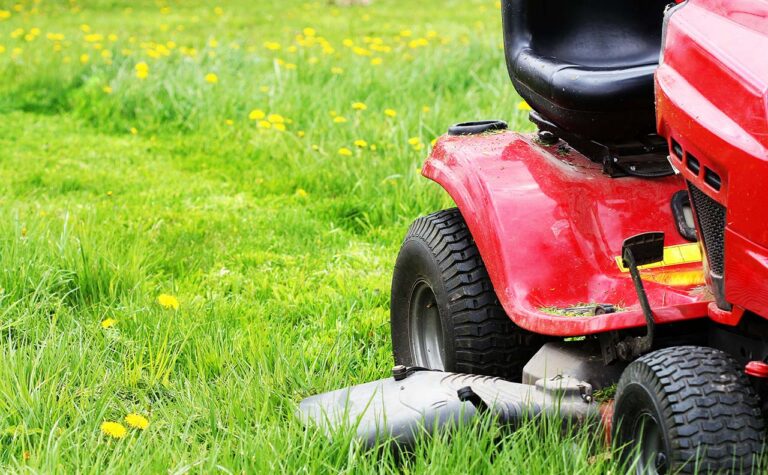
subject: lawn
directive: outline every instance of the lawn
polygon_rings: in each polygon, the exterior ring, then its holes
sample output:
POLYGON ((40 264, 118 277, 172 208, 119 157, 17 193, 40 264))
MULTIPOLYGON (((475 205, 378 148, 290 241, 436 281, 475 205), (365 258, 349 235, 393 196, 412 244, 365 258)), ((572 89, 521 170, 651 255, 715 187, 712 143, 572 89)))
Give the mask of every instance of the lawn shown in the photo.
POLYGON ((449 196, 418 173, 433 140, 455 121, 501 117, 517 129, 530 129, 503 65, 499 5, 493 0, 375 0, 371 6, 335 7, 324 1, 223 0, 219 1, 36 0, 0 3, 0 397, 0 471, 60 473, 314 473, 318 472, 507 473, 605 473, 612 465, 590 434, 566 435, 533 423, 511 435, 486 422, 463 429, 451 437, 425 437, 409 455, 397 457, 389 449, 367 450, 342 437, 331 443, 317 430, 305 430, 293 415, 297 402, 308 395, 385 376, 392 365, 389 325, 389 277, 402 237, 415 217, 452 205, 449 196))

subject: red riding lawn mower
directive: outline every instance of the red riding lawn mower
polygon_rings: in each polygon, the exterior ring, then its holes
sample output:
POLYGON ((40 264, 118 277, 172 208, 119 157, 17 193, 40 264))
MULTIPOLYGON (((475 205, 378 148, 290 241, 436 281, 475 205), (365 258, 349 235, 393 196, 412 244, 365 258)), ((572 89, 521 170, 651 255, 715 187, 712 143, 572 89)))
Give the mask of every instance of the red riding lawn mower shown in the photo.
POLYGON ((396 262, 392 286, 391 321, 395 366, 392 377, 308 398, 300 404, 299 416, 331 430, 352 423, 360 439, 371 443, 385 435, 409 444, 420 432, 436 430, 490 411, 505 422, 547 412, 578 421, 600 418, 618 448, 643 473, 680 473, 752 470, 762 453, 768 395, 768 106, 768 0, 646 0, 640 1, 504 0, 502 9, 507 67, 516 90, 533 109, 529 117, 539 129, 535 134, 510 133, 502 120, 455 124, 436 144, 422 171, 449 192, 458 207, 417 219, 408 232, 396 262), (616 387, 613 402, 597 402, 594 395, 616 387))

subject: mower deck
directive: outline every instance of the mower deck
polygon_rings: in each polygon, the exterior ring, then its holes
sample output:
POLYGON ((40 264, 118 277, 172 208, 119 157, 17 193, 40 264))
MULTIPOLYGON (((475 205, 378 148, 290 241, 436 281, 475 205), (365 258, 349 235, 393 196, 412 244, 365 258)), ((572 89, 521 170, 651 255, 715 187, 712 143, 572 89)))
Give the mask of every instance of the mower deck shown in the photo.
POLYGON ((423 170, 423 175, 442 185, 457 203, 479 249, 499 299, 506 312, 517 325, 536 333, 561 336, 577 336, 646 326, 628 270, 621 265, 622 241, 630 236, 651 231, 665 232, 665 261, 641 270, 647 294, 657 324, 704 317, 711 297, 706 290, 699 246, 683 238, 676 227, 671 204, 673 195, 684 188, 684 181, 676 176, 652 179, 630 178, 611 178, 603 173, 601 167, 562 142, 549 146, 538 143, 535 136, 509 132, 468 136, 444 136, 437 143, 423 170), (571 309, 591 305, 599 309, 614 307, 616 312, 586 316, 571 309))
POLYGON ((535 384, 520 384, 489 377, 401 367, 401 375, 382 379, 306 398, 299 405, 297 415, 304 424, 321 428, 331 437, 345 430, 353 430, 356 438, 371 447, 379 440, 394 440, 404 445, 411 445, 420 434, 437 432, 466 423, 485 412, 492 414, 502 423, 515 425, 543 414, 561 417, 575 424, 601 421, 600 406, 592 401, 592 387, 587 383, 565 376, 537 380, 535 384))

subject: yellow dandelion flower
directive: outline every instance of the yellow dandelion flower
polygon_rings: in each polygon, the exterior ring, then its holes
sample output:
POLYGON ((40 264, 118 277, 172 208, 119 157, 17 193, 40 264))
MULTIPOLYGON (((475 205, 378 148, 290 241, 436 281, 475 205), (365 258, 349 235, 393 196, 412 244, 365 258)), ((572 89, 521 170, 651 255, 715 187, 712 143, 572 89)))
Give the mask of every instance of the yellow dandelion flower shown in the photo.
POLYGON ((372 52, 369 50, 365 48, 359 47, 353 47, 352 50, 354 54, 361 56, 371 56, 372 52))
POLYGON ((285 118, 279 114, 270 114, 267 116, 267 120, 273 124, 278 123, 285 123, 285 118))
POLYGON ((352 47, 354 44, 353 40, 347 38, 343 40, 342 43, 345 47, 352 47))
POLYGON ((300 130, 300 131, 297 132, 297 136, 300 138, 303 138, 305 136, 305 132, 300 130))
POLYGON ((90 58, 88 54, 82 54, 80 57, 80 61, 82 64, 86 64, 89 62, 90 58))
POLYGON ((264 47, 269 50, 273 51, 277 51, 281 49, 281 47, 280 43, 272 41, 268 41, 264 43, 264 47))
POLYGON ((412 35, 412 31, 410 30, 403 30, 398 34, 403 37, 409 37, 412 35))
POLYGON ((100 324, 103 329, 107 329, 112 327, 116 325, 118 321, 112 318, 108 318, 103 320, 102 320, 100 324))
POLYGON ((429 106, 425 105, 423 106, 422 107, 422 112, 424 113, 428 113, 432 110, 431 109, 429 106))
POLYGON ((307 27, 303 29, 303 32, 304 36, 309 37, 313 37, 316 35, 316 31, 315 29, 310 27, 307 27))
POLYGON ((279 131, 285 131, 286 129, 286 127, 284 123, 275 123, 274 125, 273 123, 273 128, 279 131))
POLYGON ((353 155, 352 151, 349 149, 345 147, 343 147, 338 150, 339 155, 344 156, 349 156, 353 155))
POLYGON ((207 73, 204 78, 207 83, 214 84, 218 83, 219 78, 218 77, 215 73, 207 73))
POLYGON ((137 135, 138 134, 138 130, 134 127, 131 127, 130 129, 130 133, 133 135, 137 135))
POLYGON ((377 57, 372 59, 371 58, 370 64, 376 66, 381 65, 383 61, 382 58, 377 57))
POLYGON ((389 108, 384 110, 384 114, 389 117, 393 117, 392 118, 397 116, 397 112, 393 109, 392 109, 389 108))
POLYGON ((10 18, 11 16, 11 12, 7 10, 0 10, 0 20, 4 20, 10 18))
POLYGON ((178 310, 180 305, 178 300, 175 296, 168 294, 160 294, 157 299, 157 301, 163 308, 168 309, 178 310))
POLYGON ((212 48, 217 48, 219 44, 217 40, 215 38, 211 38, 208 42, 208 46, 212 48))
POLYGON ((107 37, 110 42, 115 42, 118 40, 118 36, 117 35, 113 33, 114 34, 109 34, 108 37, 107 37))
POLYGON ((524 111, 531 111, 532 109, 529 104, 525 101, 519 101, 517 105, 517 110, 524 111))
POLYGON ((333 120, 334 123, 343 123, 347 122, 347 119, 345 117, 341 116, 335 116, 333 120))
POLYGON ((284 67, 288 70, 295 70, 296 68, 296 64, 292 63, 285 63, 284 67))
POLYGON ((4 45, 0 45, 0 54, 3 54, 6 50, 5 46, 4 45))
POLYGON ((421 143, 420 138, 418 137, 413 137, 408 139, 408 143, 415 146, 421 143))
POLYGON ((135 65, 135 73, 138 78, 143 80, 144 79, 148 77, 149 71, 149 67, 147 63, 145 62, 140 62, 135 65))
POLYGON ((234 121, 231 119, 226 119, 225 121, 225 125, 230 126, 234 125, 234 121))
POLYGON ((128 426, 132 428, 143 430, 149 427, 149 420, 145 417, 139 414, 135 413, 131 413, 126 415, 124 419, 128 426))
POLYGON ((355 110, 362 111, 367 109, 367 105, 362 102, 356 102, 352 103, 352 108, 355 110))
POLYGON ((264 128, 268 129, 272 127, 272 123, 266 120, 260 120, 258 123, 258 127, 260 128, 264 128))
POLYGON ((358 147, 359 148, 364 148, 368 146, 367 142, 365 140, 359 139, 354 141, 354 145, 358 147))
POLYGON ((377 148, 376 144, 371 144, 369 148, 370 148, 371 151, 376 151, 377 149, 377 148))
POLYGON ((222 7, 218 6, 213 9, 215 15, 219 16, 223 15, 224 11, 222 7))
POLYGON ((308 192, 301 188, 300 188, 296 190, 296 196, 301 197, 299 198, 304 198, 308 196, 308 192))
POLYGON ((107 436, 117 439, 125 437, 127 433, 127 429, 121 423, 109 421, 105 421, 100 426, 102 433, 107 436))
POLYGON ((249 112, 249 119, 254 121, 256 120, 260 120, 265 118, 265 112, 259 109, 255 109, 249 112))
POLYGON ((331 69, 331 73, 335 75, 339 75, 343 73, 343 69, 339 67, 332 67, 331 69))

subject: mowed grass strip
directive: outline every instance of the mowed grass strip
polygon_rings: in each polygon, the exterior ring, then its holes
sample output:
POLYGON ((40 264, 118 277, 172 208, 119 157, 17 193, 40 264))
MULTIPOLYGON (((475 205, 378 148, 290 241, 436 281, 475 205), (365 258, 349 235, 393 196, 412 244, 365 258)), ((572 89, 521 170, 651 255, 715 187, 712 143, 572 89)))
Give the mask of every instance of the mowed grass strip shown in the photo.
POLYGON ((409 454, 359 447, 348 433, 331 442, 317 430, 305 430, 293 416, 297 402, 308 395, 385 376, 392 364, 388 320, 390 272, 402 237, 413 218, 452 205, 448 196, 418 173, 432 141, 454 121, 505 118, 513 128, 530 130, 504 70, 498 2, 377 0, 369 7, 340 8, 323 1, 124 2, 120 1, 42 1, 0 5, 0 355, 0 468, 3 472, 82 473, 316 473, 320 472, 533 473, 604 473, 613 463, 604 457, 600 438, 583 432, 570 435, 549 424, 528 424, 512 435, 485 421, 448 436, 425 437, 409 454), (146 417, 149 426, 133 428, 129 413, 146 417), (179 309, 160 305, 162 293, 175 298, 179 309))

